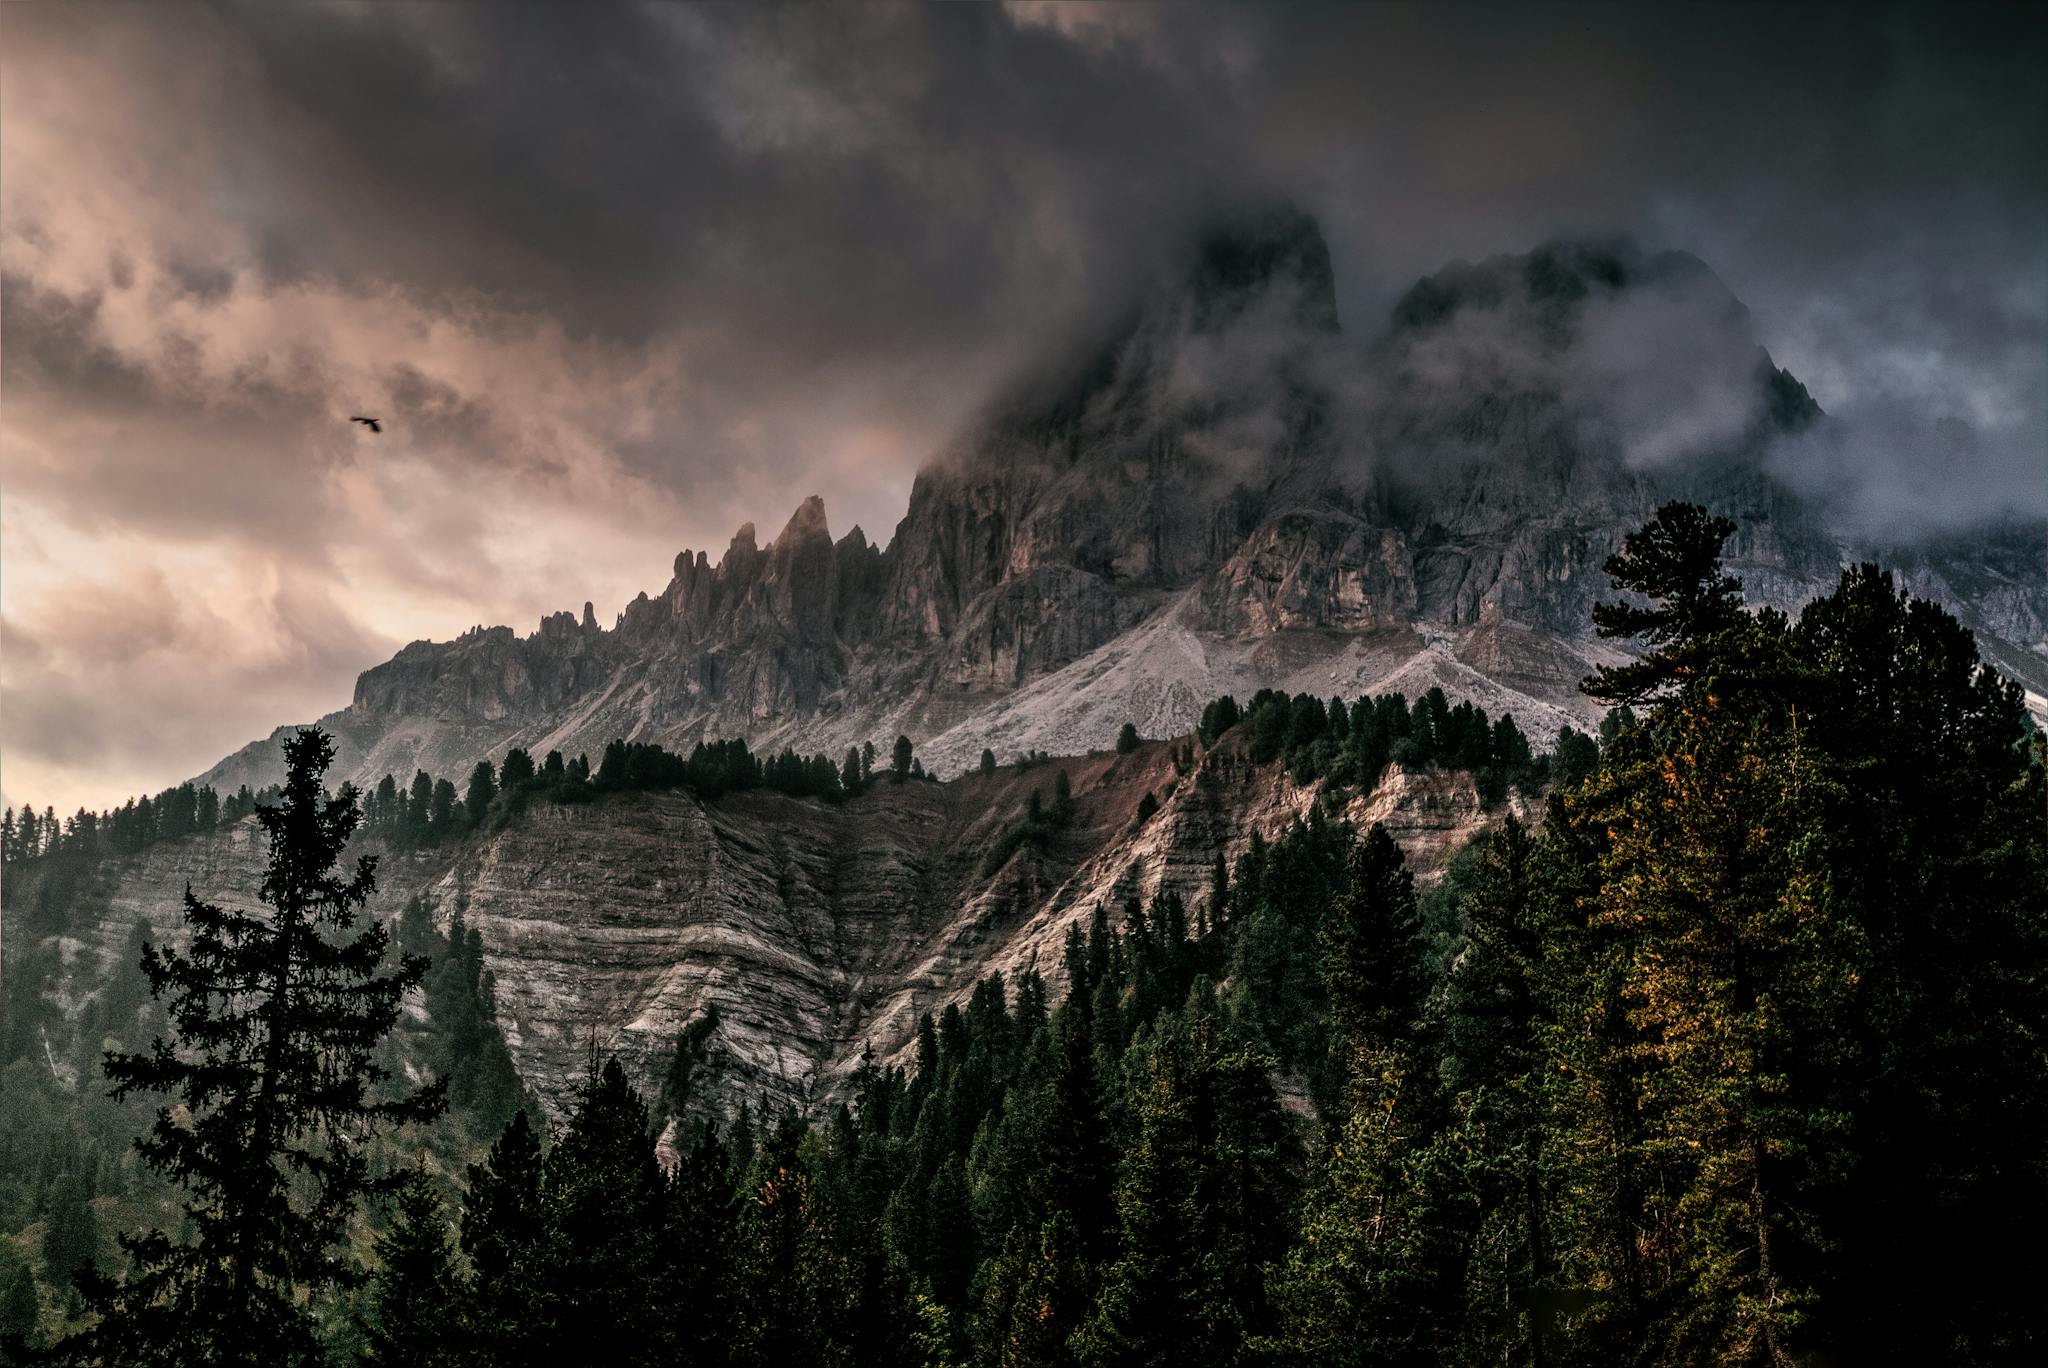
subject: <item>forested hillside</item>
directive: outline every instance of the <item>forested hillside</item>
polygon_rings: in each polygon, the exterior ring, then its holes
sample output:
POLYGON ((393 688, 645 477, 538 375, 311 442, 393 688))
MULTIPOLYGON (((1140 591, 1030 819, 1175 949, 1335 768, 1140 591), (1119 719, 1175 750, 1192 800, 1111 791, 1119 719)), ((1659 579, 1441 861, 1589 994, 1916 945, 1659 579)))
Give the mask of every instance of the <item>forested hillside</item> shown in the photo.
MULTIPOLYGON (((1748 610, 1718 558, 1732 525, 1673 504, 1608 563, 1623 596, 1594 620, 1641 651, 1584 686, 1615 710, 1604 746, 1573 734, 1540 759, 1515 727, 1436 699, 1330 707, 1312 698, 1218 700, 1172 758, 1230 744, 1305 781, 1368 786, 1383 765, 1458 763, 1496 803, 1515 787, 1546 794, 1539 821, 1503 820, 1423 890, 1385 826, 1353 827, 1326 803, 1216 865, 1205 889, 1099 904, 1066 934, 1058 965, 985 979, 965 1002, 921 1019, 905 1063, 864 1061, 843 1104, 815 1112, 727 1106, 703 1085, 715 1016, 680 1034, 657 1089, 597 1055, 559 1128, 521 1094, 494 1023, 494 989, 467 928, 400 919, 396 948, 436 956, 437 968, 371 956, 358 969, 417 979, 431 1038, 386 1029, 374 1043, 392 1099, 445 1075, 457 1105, 428 1131, 382 1126, 365 1160, 391 1190, 325 1243, 216 1221, 221 1192, 185 1185, 185 1222, 118 1140, 147 1121, 162 1094, 81 1108, 79 1149, 62 1156, 6 1151, 12 1242, 0 1327, 28 1357, 58 1329, 99 1328, 50 1352, 85 1362, 1180 1364, 2008 1363, 2045 1353, 2041 1229, 2048 1212, 2048 786, 2020 690, 1980 664, 1971 634, 1867 565, 1798 614, 1748 610), (129 1291, 59 1292, 54 1269, 104 1246, 101 1216, 261 1268, 277 1336, 213 1358, 221 1281, 196 1274, 137 1301, 156 1244, 129 1245, 129 1291)), ((9 997, 8 1129, 38 1134, 15 1099, 47 1097, 19 999, 9 997)), ((206 1052, 138 981, 97 1005, 206 1052)), ((1029 805, 1000 864, 1056 839, 1072 796, 1029 805)))

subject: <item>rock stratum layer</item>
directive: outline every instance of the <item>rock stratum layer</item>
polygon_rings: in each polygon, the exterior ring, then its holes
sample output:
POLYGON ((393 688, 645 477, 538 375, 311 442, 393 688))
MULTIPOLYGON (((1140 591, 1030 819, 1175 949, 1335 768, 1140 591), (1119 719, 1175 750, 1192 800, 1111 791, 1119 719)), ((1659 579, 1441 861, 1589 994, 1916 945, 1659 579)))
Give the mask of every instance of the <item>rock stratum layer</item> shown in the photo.
MULTIPOLYGON (((965 999, 987 974, 1036 970, 1060 990, 1065 933, 1103 907, 1116 925, 1124 898, 1177 890, 1192 909, 1207 902, 1216 854, 1235 860, 1255 834, 1270 840, 1321 800, 1335 818, 1387 824, 1427 880, 1471 837, 1528 805, 1518 798, 1486 811, 1467 775, 1391 768, 1372 792, 1329 795, 1292 783, 1281 764, 1254 766, 1229 734, 1181 777, 1166 743, 935 783, 883 783, 839 806, 755 789, 707 804, 680 793, 621 793, 570 806, 532 800, 494 832, 480 832, 450 847, 395 853, 370 840, 362 848, 381 857, 372 914, 390 919, 414 896, 427 899, 443 927, 456 912, 481 931, 501 1024, 521 1075, 559 1118, 593 1051, 616 1055, 654 1097, 685 1026, 716 1010, 699 1101, 731 1113, 741 1103, 811 1107, 838 1099, 863 1052, 908 1065, 919 1015, 965 999), (1073 816, 1044 849, 1024 845, 994 872, 985 868, 989 848, 1023 813, 1034 788, 1049 798, 1062 768, 1073 786, 1073 816), (1165 796, 1160 810, 1141 825, 1135 815, 1146 792, 1165 796)), ((62 999, 74 1012, 110 975, 138 920, 170 938, 181 934, 180 898, 187 882, 212 901, 255 908, 266 850, 253 818, 219 832, 159 843, 102 869, 98 892, 80 903, 66 946, 62 999)))
MULTIPOLYGON (((1976 629, 1986 655, 2048 708, 2048 529, 2016 524, 1905 546, 1871 546, 1832 530, 1824 500, 1799 495, 1803 452, 1838 436, 1804 389, 1758 346, 1746 311, 1696 258, 1617 243, 1566 244, 1443 271, 1410 289, 1383 328, 1359 343, 1339 331, 1327 249, 1313 221, 1279 210, 1225 224, 1194 243, 1097 343, 1018 381, 921 474, 886 550, 855 528, 835 541, 821 500, 808 498, 769 543, 745 525, 720 556, 684 550, 659 595, 638 597, 608 628, 591 611, 555 613, 524 638, 503 626, 409 646, 359 679, 351 705, 320 720, 338 738, 342 772, 363 784, 420 769, 454 778, 513 747, 596 756, 614 736, 686 747, 719 735, 814 753, 908 734, 939 770, 958 773, 982 751, 1072 753, 1103 745, 1127 719, 1153 737, 1185 732, 1206 697, 1268 686, 1346 695, 1435 685, 1517 717, 1538 738, 1591 715, 1574 683, 1614 653, 1589 633, 1605 557, 1666 498, 1691 497, 1739 521, 1730 557, 1754 601, 1792 608, 1832 584, 1844 563, 1878 554, 1976 629)), ((229 758, 203 778, 223 788, 277 778, 275 736, 229 758)))

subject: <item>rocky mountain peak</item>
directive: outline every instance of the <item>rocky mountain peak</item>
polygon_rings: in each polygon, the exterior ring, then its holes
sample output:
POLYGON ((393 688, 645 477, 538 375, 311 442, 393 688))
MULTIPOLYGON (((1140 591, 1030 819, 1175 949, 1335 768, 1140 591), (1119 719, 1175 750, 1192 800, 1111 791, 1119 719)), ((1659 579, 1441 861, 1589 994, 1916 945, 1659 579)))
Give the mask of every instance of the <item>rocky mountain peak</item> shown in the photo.
MULTIPOLYGON (((1617 238, 1562 242, 1436 271, 1401 297, 1385 330, 1360 343, 1338 336, 1329 250, 1311 217, 1272 207, 1214 222, 1168 257, 1154 288, 1116 325, 1017 387, 921 473, 886 551, 856 527, 834 542, 822 498, 806 497, 768 545, 745 523, 718 560, 685 549, 664 592, 629 603, 614 632, 563 611, 525 640, 502 628, 409 647, 359 680, 354 707, 326 718, 358 783, 419 768, 455 775, 511 746, 597 753, 615 735, 684 748, 706 736, 827 751, 908 734, 935 773, 973 764, 983 747, 1071 754, 1107 744, 1126 720, 1155 737, 1185 730, 1208 697, 1269 687, 1351 694, 1438 687, 1517 717, 1535 736, 1593 720, 1576 681, 1613 652, 1589 634, 1590 605, 1611 592, 1602 561, 1667 498, 1693 498, 1739 522, 1729 557, 1755 602, 1791 609, 1834 581, 1844 560, 1865 554, 1774 475, 1768 455, 1776 436, 1826 419, 1802 386, 1763 351, 1746 309, 1702 261, 1617 238)), ((1889 561, 1962 617, 2000 668, 2048 695, 2048 539, 2027 528, 2004 556, 1976 540, 1889 561)), ((205 776, 219 788, 274 779, 275 745, 257 744, 205 776)))
POLYGON ((821 496, 813 494, 805 498, 794 512, 773 544, 774 548, 779 551, 813 540, 831 541, 824 502, 821 496))
POLYGON ((1320 331, 1335 332, 1339 327, 1330 254, 1317 220, 1293 205, 1279 204, 1215 219, 1196 238, 1193 263, 1181 287, 1192 307, 1197 327, 1208 332, 1227 326, 1266 295, 1279 290, 1292 298, 1291 321, 1320 331))

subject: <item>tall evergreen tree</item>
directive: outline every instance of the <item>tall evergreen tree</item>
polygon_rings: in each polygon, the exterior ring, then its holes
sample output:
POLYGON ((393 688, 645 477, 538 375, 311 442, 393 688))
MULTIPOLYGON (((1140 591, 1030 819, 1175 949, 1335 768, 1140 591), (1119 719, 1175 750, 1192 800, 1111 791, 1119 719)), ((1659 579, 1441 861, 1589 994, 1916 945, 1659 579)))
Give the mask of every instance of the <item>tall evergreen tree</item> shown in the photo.
POLYGON ((419 983, 426 965, 410 957, 387 969, 385 927, 357 920, 374 887, 374 860, 364 856, 346 879, 334 867, 360 821, 356 791, 347 784, 330 799, 320 783, 335 751, 326 733, 308 728, 283 743, 288 774, 279 804, 257 809, 271 849, 259 896, 271 912, 264 916, 220 908, 186 891, 187 950, 151 946, 143 962, 154 995, 168 998, 172 1035, 144 1054, 109 1054, 104 1065, 118 1098, 139 1092, 171 1095, 138 1148, 145 1160, 184 1192, 185 1234, 145 1231, 121 1238, 130 1264, 125 1282, 98 1281, 91 1297, 100 1320, 80 1347, 81 1357, 100 1362, 253 1365, 308 1364, 319 1359, 308 1295, 362 1279, 344 1236, 361 1199, 400 1180, 371 1176, 368 1150, 379 1129, 432 1118, 445 1105, 440 1087, 397 1092, 375 1052, 397 1019, 402 994, 419 983))
POLYGON ((604 1362, 625 1365, 661 1365, 674 1357, 664 1275, 674 1258, 670 1200, 653 1151, 649 1113, 614 1058, 586 1080, 567 1131, 546 1158, 544 1192, 555 1260, 547 1275, 560 1307, 555 1326, 557 1355, 575 1356, 601 1349, 604 1362))
POLYGON ((1653 600, 1647 608, 1624 601, 1596 605, 1592 616, 1601 637, 1639 639, 1651 648, 1639 659, 1623 665, 1602 666, 1582 686, 1589 695, 1611 703, 1632 704, 1663 697, 1674 687, 1697 681, 1702 674, 1700 653, 1715 634, 1736 624, 1742 615, 1741 581, 1725 573, 1719 559, 1723 546, 1735 530, 1735 524, 1691 503, 1674 502, 1661 507, 1650 524, 1624 538, 1624 550, 1609 557, 1603 568, 1618 587, 1653 600))
POLYGON ((1348 859, 1348 886, 1323 930, 1335 1048, 1346 1064, 1349 1114, 1330 1142, 1314 1179, 1301 1233, 1276 1290, 1283 1321, 1279 1342, 1291 1356, 1310 1364, 1426 1364, 1453 1339, 1462 1300, 1461 1279, 1477 1214, 1461 1160, 1466 1146, 1449 1122, 1419 1030, 1426 984, 1420 968, 1425 948, 1411 874, 1391 837, 1376 823, 1348 859))
POLYGON ((429 830, 434 800, 434 780, 423 770, 418 770, 411 784, 408 798, 403 808, 404 818, 401 835, 414 842, 424 840, 429 830))
POLYGON ((484 1162, 468 1169, 459 1240, 472 1271, 467 1313, 470 1342, 482 1360, 496 1365, 541 1365, 556 1362, 558 1293, 551 1280, 556 1263, 543 1195, 543 1159, 539 1140, 522 1109, 512 1117, 484 1162))
POLYGON ((395 1219, 376 1244, 377 1269, 371 1284, 372 1313, 367 1326, 363 1362, 370 1368, 460 1368, 469 1361, 460 1318, 460 1290, 442 1205, 431 1178, 422 1169, 414 1169, 397 1193, 395 1219))
POLYGON ((464 810, 469 824, 474 825, 482 822, 497 794, 496 776, 491 761, 484 760, 478 762, 472 771, 463 799, 464 810))

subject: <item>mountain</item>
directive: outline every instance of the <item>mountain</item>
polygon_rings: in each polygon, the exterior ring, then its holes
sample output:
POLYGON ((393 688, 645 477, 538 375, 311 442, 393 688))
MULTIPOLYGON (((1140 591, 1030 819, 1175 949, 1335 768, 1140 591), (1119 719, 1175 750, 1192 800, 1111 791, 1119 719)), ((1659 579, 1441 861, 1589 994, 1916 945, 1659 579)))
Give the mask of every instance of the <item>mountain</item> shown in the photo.
MULTIPOLYGON (((1442 688, 1517 719, 1538 738, 1595 715, 1574 684, 1616 651, 1590 634, 1590 605, 1609 591, 1601 562, 1663 500, 1691 497, 1738 521, 1730 558, 1752 601, 1792 608, 1833 582, 1843 564, 1878 552, 1977 631, 1985 653, 2048 709, 2048 534, 2030 524, 1904 546, 1866 547, 1832 531, 1825 502, 1797 491, 1785 441, 1829 423, 1799 381, 1772 363, 1741 304, 1697 258, 1616 241, 1569 242, 1444 270, 1417 283, 1362 341, 1340 329, 1329 252, 1313 220, 1282 207, 1219 221, 1173 258, 1156 285, 1095 338, 1022 376, 922 472, 886 548, 855 528, 835 541, 821 500, 808 498, 765 546, 746 524, 717 559, 685 549, 660 594, 636 598, 608 629, 591 612, 553 614, 527 637, 502 626, 411 646, 359 678, 351 705, 320 720, 339 739, 340 773, 365 784, 420 768, 452 778, 514 746, 596 756, 613 736, 657 740, 673 749, 715 735, 827 753, 908 734, 935 771, 960 772, 982 751, 1076 753, 1103 746, 1127 719, 1148 737, 1185 733, 1206 698, 1268 686, 1327 694, 1442 688)), ((222 789, 276 778, 276 738, 248 746, 201 778, 222 789)))
MULTIPOLYGON (((498 823, 444 846, 400 850, 373 836, 356 845, 379 860, 371 915, 391 920, 415 896, 481 932, 499 1019, 520 1075, 559 1121, 595 1050, 619 1058, 650 1098, 656 1096, 684 1028, 714 1012, 699 1100, 730 1116, 743 1103, 808 1108, 840 1099, 865 1047, 885 1062, 911 1063, 918 1015, 961 1002, 988 973, 1035 970, 1061 988, 1065 934, 1101 907, 1118 926, 1124 898, 1177 891, 1191 909, 1207 904, 1215 857, 1238 858, 1254 839, 1272 840, 1319 801, 1324 785, 1294 783, 1283 762, 1253 763, 1240 729, 1201 749, 1184 775, 1167 743, 931 783, 881 783, 840 805, 755 789, 703 803, 683 792, 622 792, 564 805, 535 796, 498 823), (1023 818, 1033 790, 1055 793, 1059 771, 1071 781, 1073 814, 1046 844, 990 858, 1003 832, 1023 818), (1146 793, 1164 800, 1149 820, 1137 820, 1146 793)), ((50 999, 75 1026, 83 1004, 117 972, 138 920, 174 943, 185 935, 181 892, 188 884, 223 902, 254 904, 268 849, 253 817, 213 832, 155 843, 133 856, 104 861, 82 897, 48 861, 14 874, 13 906, 60 905, 65 949, 50 999)), ((1519 793, 1488 809, 1468 773, 1392 766, 1370 792, 1332 789, 1324 810, 1361 827, 1384 821, 1426 883, 1474 836, 1533 808, 1519 793)), ((50 1061, 77 1057, 76 1042, 54 1041, 50 1061)))

